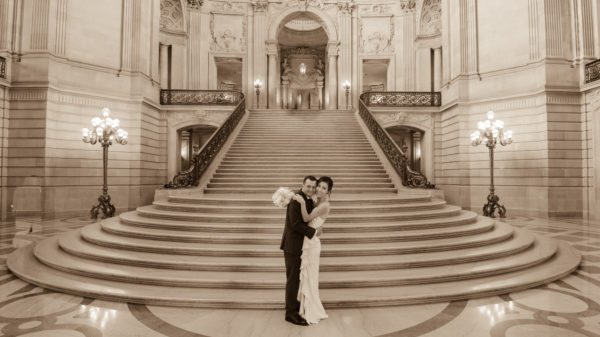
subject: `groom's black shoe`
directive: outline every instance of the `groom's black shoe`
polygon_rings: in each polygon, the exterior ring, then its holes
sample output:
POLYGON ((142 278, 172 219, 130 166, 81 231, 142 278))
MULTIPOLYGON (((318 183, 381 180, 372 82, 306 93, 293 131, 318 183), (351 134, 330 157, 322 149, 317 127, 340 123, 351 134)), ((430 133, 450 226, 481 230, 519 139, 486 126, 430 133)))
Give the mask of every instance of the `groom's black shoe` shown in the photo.
POLYGON ((304 318, 303 318, 299 315, 295 315, 287 316, 286 314, 285 320, 293 324, 303 326, 307 326, 308 324, 304 318))

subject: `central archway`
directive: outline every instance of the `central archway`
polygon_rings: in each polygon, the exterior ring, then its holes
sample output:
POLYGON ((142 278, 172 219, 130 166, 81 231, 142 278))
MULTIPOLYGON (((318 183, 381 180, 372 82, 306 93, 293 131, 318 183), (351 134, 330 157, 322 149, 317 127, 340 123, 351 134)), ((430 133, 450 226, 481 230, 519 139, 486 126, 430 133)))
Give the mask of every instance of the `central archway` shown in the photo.
MULTIPOLYGON (((297 18, 310 18, 320 25, 327 36, 327 40, 325 48, 326 57, 323 61, 325 65, 325 73, 321 75, 325 77, 324 97, 320 100, 330 109, 337 109, 337 62, 339 41, 338 40, 338 33, 335 25, 331 18, 318 9, 309 7, 305 10, 294 8, 290 8, 280 13, 271 23, 268 30, 267 46, 268 62, 268 104, 269 108, 281 108, 285 106, 284 102, 281 81, 281 63, 279 43, 280 35, 287 23, 297 18)), ((321 79, 321 86, 323 82, 321 79)))

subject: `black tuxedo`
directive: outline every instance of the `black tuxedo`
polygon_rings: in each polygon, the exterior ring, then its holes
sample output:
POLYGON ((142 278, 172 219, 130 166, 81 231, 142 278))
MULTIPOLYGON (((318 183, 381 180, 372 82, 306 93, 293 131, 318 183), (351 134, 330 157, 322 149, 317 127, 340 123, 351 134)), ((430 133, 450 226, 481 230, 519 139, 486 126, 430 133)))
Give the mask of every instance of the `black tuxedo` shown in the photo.
MULTIPOLYGON (((286 305, 286 316, 298 314, 300 306, 297 296, 299 285, 299 279, 302 248, 304 236, 311 238, 316 234, 316 229, 309 227, 307 223, 302 220, 301 206, 299 202, 293 200, 288 204, 284 231, 280 247, 284 252, 286 271, 286 291, 285 295, 286 305)), ((313 201, 300 191, 299 194, 305 199, 308 213, 314 208, 313 201)))

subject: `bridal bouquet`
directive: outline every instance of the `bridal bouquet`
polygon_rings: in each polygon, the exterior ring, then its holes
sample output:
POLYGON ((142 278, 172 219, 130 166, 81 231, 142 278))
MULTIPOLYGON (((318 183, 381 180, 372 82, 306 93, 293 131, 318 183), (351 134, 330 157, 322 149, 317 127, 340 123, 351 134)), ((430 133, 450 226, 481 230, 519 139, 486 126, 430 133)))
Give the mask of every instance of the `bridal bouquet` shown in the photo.
POLYGON ((286 207, 290 202, 292 198, 295 194, 293 191, 286 187, 280 187, 279 189, 275 191, 272 197, 273 202, 277 207, 282 208, 286 207))

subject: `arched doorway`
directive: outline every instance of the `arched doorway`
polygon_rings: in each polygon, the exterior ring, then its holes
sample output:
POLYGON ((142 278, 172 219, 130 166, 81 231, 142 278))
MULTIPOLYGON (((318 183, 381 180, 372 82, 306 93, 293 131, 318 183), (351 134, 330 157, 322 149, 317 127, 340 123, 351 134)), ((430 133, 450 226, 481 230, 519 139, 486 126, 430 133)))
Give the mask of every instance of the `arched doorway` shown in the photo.
POLYGON ((270 24, 267 42, 268 64, 268 108, 318 109, 322 108, 337 109, 337 60, 339 43, 335 26, 329 17, 317 9, 311 8, 302 11, 295 8, 291 8, 282 13, 270 24))
POLYGON ((177 131, 179 153, 179 157, 177 170, 180 171, 185 170, 189 168, 194 154, 198 152, 202 147, 210 138, 217 129, 217 127, 209 125, 193 125, 191 126, 187 126, 178 130, 177 131))
POLYGON ((394 141, 404 152, 408 158, 410 167, 416 171, 422 171, 422 144, 425 133, 424 131, 413 127, 403 126, 394 126, 385 129, 394 141))

